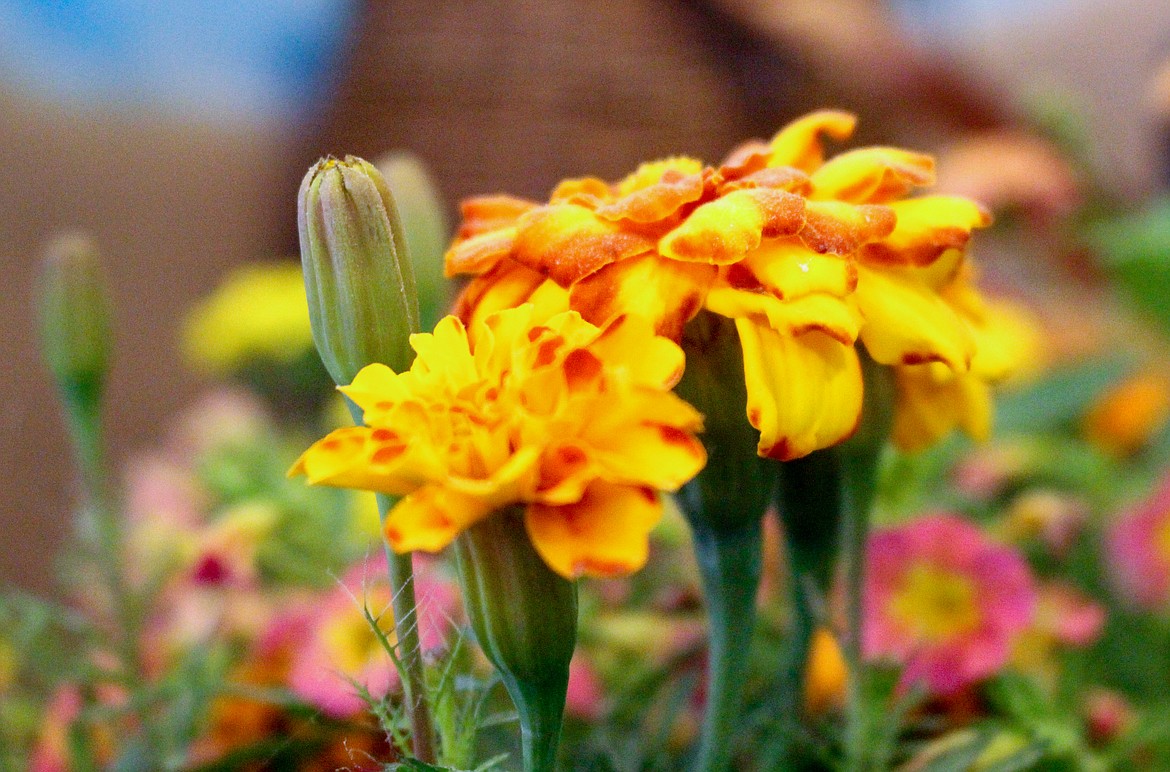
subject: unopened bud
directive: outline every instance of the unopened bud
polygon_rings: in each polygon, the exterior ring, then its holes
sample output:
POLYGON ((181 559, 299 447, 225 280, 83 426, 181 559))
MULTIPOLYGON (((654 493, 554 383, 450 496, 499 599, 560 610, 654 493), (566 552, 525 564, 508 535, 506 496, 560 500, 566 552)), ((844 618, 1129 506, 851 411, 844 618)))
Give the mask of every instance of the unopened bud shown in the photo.
POLYGON ((53 239, 46 248, 45 265, 39 296, 42 342, 47 363, 65 400, 70 403, 80 400, 97 404, 109 366, 111 347, 110 304, 95 245, 86 235, 68 234, 53 239))
POLYGON ((410 334, 419 331, 417 291, 398 213, 390 189, 375 166, 359 158, 347 156, 345 160, 323 159, 310 169, 301 185, 298 202, 298 221, 303 269, 314 341, 329 373, 337 384, 348 384, 363 366, 376 362, 386 364, 399 373, 408 367, 413 357, 408 340, 410 334))

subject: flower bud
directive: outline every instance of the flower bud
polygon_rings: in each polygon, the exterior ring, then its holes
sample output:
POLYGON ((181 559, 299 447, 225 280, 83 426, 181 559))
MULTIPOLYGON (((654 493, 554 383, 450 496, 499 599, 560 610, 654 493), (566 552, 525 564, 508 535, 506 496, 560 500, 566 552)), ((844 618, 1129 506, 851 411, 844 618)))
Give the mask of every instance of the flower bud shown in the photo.
POLYGON ((99 399, 109 365, 111 348, 110 305, 95 245, 89 237, 78 234, 66 234, 53 239, 45 250, 45 267, 39 294, 42 340, 46 360, 64 399, 69 403, 81 402, 96 404, 99 399))
POLYGON ((298 197, 298 221, 303 269, 314 341, 329 373, 337 384, 348 384, 362 367, 378 361, 401 373, 414 357, 408 343, 409 334, 419 331, 417 291, 398 213, 388 185, 373 164, 349 155, 343 161, 333 158, 322 159, 305 175, 298 197))

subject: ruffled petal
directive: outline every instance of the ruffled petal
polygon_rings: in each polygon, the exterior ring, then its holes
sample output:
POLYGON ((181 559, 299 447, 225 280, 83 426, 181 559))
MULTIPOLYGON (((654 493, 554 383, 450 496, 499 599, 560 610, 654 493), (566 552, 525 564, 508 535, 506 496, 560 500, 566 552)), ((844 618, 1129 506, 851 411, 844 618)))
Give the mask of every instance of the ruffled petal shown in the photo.
POLYGON ((856 431, 862 404, 862 381, 860 365, 855 349, 817 331, 793 337, 751 319, 736 319, 744 358, 748 419, 761 433, 758 449, 759 455, 783 460, 791 460, 842 441, 856 431))
POLYGON ((620 431, 604 431, 604 423, 585 428, 583 438, 590 444, 591 458, 596 464, 601 478, 613 482, 645 485, 658 489, 674 491, 700 471, 706 465, 706 453, 702 444, 689 432, 671 425, 645 423, 632 425, 628 421, 620 431))
POLYGON ((447 546, 459 533, 490 514, 492 510, 483 500, 461 494, 443 486, 436 484, 421 488, 397 503, 387 515, 383 531, 387 542, 396 553, 404 553, 416 550, 436 552, 447 546))
POLYGON ((656 335, 650 322, 642 316, 620 315, 605 325, 600 335, 588 348, 613 371, 629 378, 630 383, 658 388, 672 388, 682 376, 685 364, 685 355, 679 346, 667 338, 656 335))
POLYGON ((703 300, 717 273, 716 266, 699 263, 687 263, 664 259, 656 255, 645 255, 611 264, 574 285, 570 292, 570 305, 593 324, 603 325, 610 319, 623 314, 640 316, 651 322, 658 334, 677 340, 681 335, 683 326, 702 308, 703 300))
POLYGON ((818 201, 808 200, 805 205, 803 226, 797 234, 800 240, 811 249, 819 253, 846 255, 853 253, 863 244, 887 237, 895 227, 896 217, 889 207, 882 205, 855 205, 837 201, 818 201))
POLYGON ((510 254, 515 242, 517 230, 514 226, 475 235, 455 243, 445 254, 444 273, 448 278, 463 274, 481 274, 491 269, 510 254))
POLYGON ((659 160, 640 164, 638 168, 618 183, 616 187, 617 196, 621 197, 630 195, 636 192, 651 188, 669 178, 674 179, 702 174, 703 166, 702 161, 684 156, 675 156, 659 160))
POLYGON ((861 263, 857 287, 854 294, 864 320, 860 336, 868 352, 877 362, 888 365, 942 362, 955 371, 962 372, 968 369, 975 351, 974 341, 966 325, 946 302, 909 269, 889 268, 872 268, 861 263))
POLYGON ((685 205, 697 201, 703 194, 705 185, 703 175, 698 172, 685 175, 673 169, 667 169, 663 174, 661 180, 645 187, 639 188, 610 203, 597 208, 598 215, 608 220, 626 220, 636 223, 654 223, 668 218, 685 205))
POLYGON ((880 242, 865 244, 859 256, 864 260, 876 263, 924 266, 933 262, 949 249, 960 249, 966 245, 974 228, 987 226, 992 221, 989 213, 977 203, 965 198, 950 196, 928 196, 893 202, 888 205, 896 212, 897 224, 889 235, 880 242))
POLYGON ((793 299, 816 293, 844 296, 852 292, 857 285, 857 270, 855 261, 835 255, 824 255, 811 250, 801 242, 791 239, 767 240, 759 249, 748 254, 743 261, 727 270, 727 284, 740 289, 753 289, 754 282, 780 299, 793 299))
POLYGON ((771 168, 762 168, 749 174, 724 180, 717 185, 717 194, 723 195, 736 190, 755 188, 767 188, 783 190, 802 195, 807 195, 812 189, 812 182, 807 174, 797 169, 790 167, 775 167, 771 168))
POLYGON ((461 223, 456 237, 461 240, 515 225, 517 219, 523 214, 540 206, 535 202, 503 194, 474 197, 464 200, 460 205, 461 223))
POLYGON ((772 329, 792 336, 817 330, 846 345, 852 345, 857 338, 863 319, 851 299, 820 293, 802 296, 790 301, 782 301, 770 295, 727 288, 718 288, 709 292, 706 307, 713 312, 731 318, 765 318, 772 329))
POLYGON ((555 204, 527 213, 521 220, 511 257, 521 264, 550 278, 566 288, 603 267, 618 261, 652 251, 655 241, 650 237, 623 229, 613 222, 602 219, 592 210, 576 204, 555 204))
POLYGON ((529 504, 525 517, 527 532, 537 552, 554 571, 570 580, 585 576, 605 578, 625 575, 640 569, 647 561, 649 533, 661 517, 662 505, 654 491, 643 487, 616 485, 599 481, 590 485, 578 503, 560 506, 529 504))
POLYGON ((698 206, 684 222, 661 239, 657 248, 662 255, 675 260, 719 265, 737 262, 748 252, 758 247, 763 237, 774 237, 794 233, 803 226, 804 199, 798 195, 777 189, 759 187, 733 191, 715 200, 698 206))
POLYGON ((453 314, 463 320, 470 330, 487 317, 499 311, 516 307, 528 301, 533 294, 544 283, 552 283, 539 273, 509 259, 498 264, 486 274, 476 277, 465 287, 454 304, 453 314))
POLYGON ((851 136, 856 124, 856 116, 847 112, 831 110, 820 110, 808 114, 786 125, 770 140, 771 154, 768 166, 790 166, 811 173, 824 162, 824 149, 821 138, 824 134, 837 141, 844 141, 851 136))
POLYGON ((935 180, 934 159, 928 155, 891 147, 867 147, 835 155, 811 175, 813 186, 811 197, 818 199, 832 199, 858 204, 868 203, 881 204, 900 198, 914 188, 933 184, 935 180))
POLYGON ((416 489, 429 475, 436 472, 434 465, 421 464, 418 449, 410 448, 393 430, 362 427, 348 427, 334 431, 308 448, 289 470, 288 476, 305 475, 309 484, 359 489, 397 495, 403 495, 416 489))

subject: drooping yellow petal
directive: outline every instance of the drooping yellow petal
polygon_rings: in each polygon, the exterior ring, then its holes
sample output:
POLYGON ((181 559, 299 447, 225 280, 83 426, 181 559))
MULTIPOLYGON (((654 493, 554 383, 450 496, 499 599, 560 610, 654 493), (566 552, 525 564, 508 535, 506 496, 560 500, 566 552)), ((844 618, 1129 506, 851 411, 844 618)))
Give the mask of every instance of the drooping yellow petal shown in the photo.
POLYGON ((760 431, 759 454, 781 460, 791 460, 842 441, 854 432, 859 421, 862 401, 862 382, 860 366, 855 349, 819 332, 793 336, 778 332, 752 319, 736 319, 744 360, 748 419, 760 431))
POLYGON ((836 200, 859 204, 869 203, 883 204, 905 196, 912 188, 934 184, 934 159, 928 155, 891 147, 867 147, 836 155, 811 175, 813 190, 809 197, 821 200, 836 200))
POLYGON ((916 276, 912 269, 891 268, 874 268, 861 264, 858 268, 859 274, 855 297, 864 320, 860 336, 868 352, 877 362, 888 365, 942 362, 955 371, 962 372, 968 369, 975 352, 974 341, 967 326, 944 300, 916 276))
POLYGON ((650 321, 658 334, 674 339, 680 338, 683 327, 701 308, 708 288, 717 274, 716 266, 700 263, 687 263, 663 259, 656 255, 646 255, 621 261, 608 266, 574 285, 570 292, 570 305, 586 319, 596 324, 604 324, 610 319, 623 314, 639 316, 650 321))
POLYGON ((811 250, 801 242, 793 239, 774 239, 766 242, 758 249, 748 254, 744 260, 728 271, 729 283, 737 288, 750 290, 751 286, 737 285, 733 278, 746 270, 764 288, 777 297, 783 299, 793 299, 816 293, 825 293, 842 297, 852 292, 858 282, 855 261, 834 255, 824 255, 811 250))
POLYGON ((600 481, 590 485, 578 503, 563 506, 529 505, 525 518, 527 531, 537 552, 554 571, 570 580, 585 576, 605 578, 626 575, 641 568, 647 560, 649 533, 661 517, 662 506, 654 491, 644 487, 616 485, 600 481))
POLYGON ((517 262, 548 277, 567 288, 606 265, 654 250, 654 239, 640 233, 621 228, 618 224, 602 219, 591 209, 575 204, 553 204, 527 213, 519 221, 518 232, 511 256, 517 262))
POLYGON ((993 406, 990 389, 987 383, 970 373, 954 373, 938 363, 895 368, 896 397, 893 438, 896 447, 906 452, 914 452, 930 446, 957 428, 962 429, 975 440, 985 440, 990 434, 993 415, 993 406))
POLYGON ((684 222, 661 239, 658 246, 660 254, 673 260, 721 265, 738 261, 748 252, 758 247, 763 237, 775 237, 796 232, 803 225, 804 198, 783 190, 761 187, 736 190, 696 208, 684 222))
POLYGON ((399 554, 417 550, 436 552, 447 546, 459 533, 491 513, 491 508, 478 498, 461 494, 439 484, 432 484, 418 489, 398 502, 387 515, 384 527, 384 534, 389 545, 399 554))
POLYGON ((847 112, 832 110, 819 110, 806 115, 786 125, 771 139, 771 155, 768 166, 790 166, 811 173, 824 162, 824 149, 821 136, 826 135, 837 141, 844 141, 851 136, 856 124, 856 116, 847 112))
POLYGON ((802 296, 790 301, 782 301, 770 295, 727 288, 717 288, 710 292, 707 299, 707 308, 716 313, 732 318, 765 318, 772 329, 790 335, 819 331, 846 345, 852 345, 858 336, 863 321, 852 300, 821 293, 802 296))
POLYGON ((923 266, 933 262, 949 249, 960 249, 966 245, 974 228, 988 226, 991 221, 989 213, 977 203, 968 199, 954 196, 927 196, 903 201, 890 202, 889 206, 896 213, 897 223, 892 232, 884 240, 864 245, 860 254, 862 260, 874 263, 923 266))

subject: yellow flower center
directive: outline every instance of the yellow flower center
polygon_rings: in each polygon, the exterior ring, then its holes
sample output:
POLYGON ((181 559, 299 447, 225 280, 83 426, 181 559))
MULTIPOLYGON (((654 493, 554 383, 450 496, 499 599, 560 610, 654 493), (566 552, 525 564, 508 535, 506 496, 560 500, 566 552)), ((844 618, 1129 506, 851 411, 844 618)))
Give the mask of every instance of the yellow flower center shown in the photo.
POLYGON ((926 642, 938 642, 973 631, 980 622, 980 611, 977 601, 977 590, 973 581, 967 576, 926 563, 918 563, 907 571, 900 586, 889 602, 889 610, 894 619, 919 640, 926 642))

